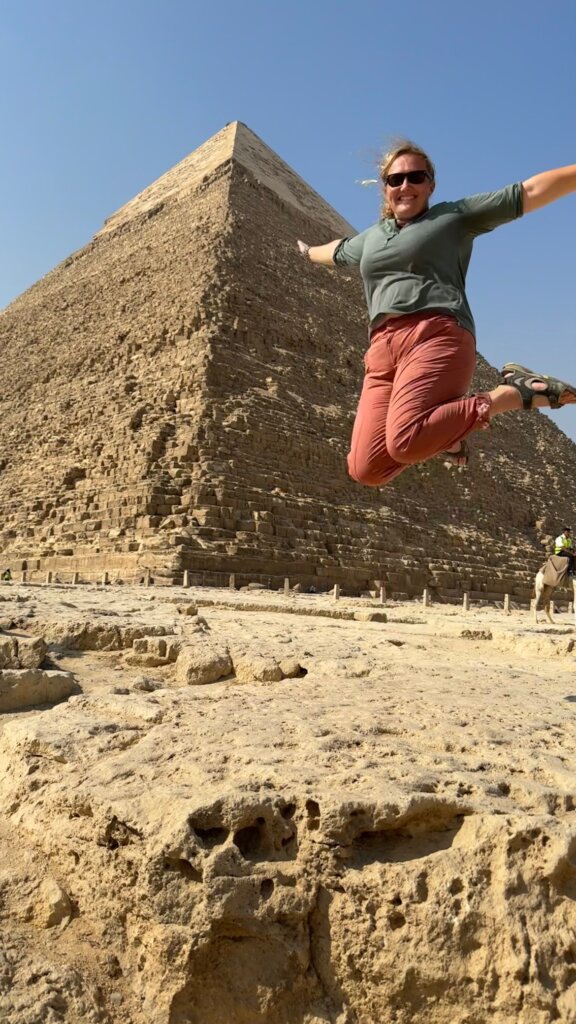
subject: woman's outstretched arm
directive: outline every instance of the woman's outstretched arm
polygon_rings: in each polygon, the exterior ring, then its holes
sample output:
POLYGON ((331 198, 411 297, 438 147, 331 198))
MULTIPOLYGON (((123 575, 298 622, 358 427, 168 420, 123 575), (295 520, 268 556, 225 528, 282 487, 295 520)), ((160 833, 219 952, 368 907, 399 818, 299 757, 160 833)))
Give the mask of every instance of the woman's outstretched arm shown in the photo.
POLYGON ((529 213, 560 198, 576 191, 576 165, 570 165, 538 174, 522 182, 523 190, 523 213, 529 213))
POLYGON ((343 239, 337 239, 328 243, 317 246, 310 246, 299 240, 297 244, 300 252, 303 256, 307 256, 312 262, 327 265, 334 265, 333 256, 336 249, 343 239))

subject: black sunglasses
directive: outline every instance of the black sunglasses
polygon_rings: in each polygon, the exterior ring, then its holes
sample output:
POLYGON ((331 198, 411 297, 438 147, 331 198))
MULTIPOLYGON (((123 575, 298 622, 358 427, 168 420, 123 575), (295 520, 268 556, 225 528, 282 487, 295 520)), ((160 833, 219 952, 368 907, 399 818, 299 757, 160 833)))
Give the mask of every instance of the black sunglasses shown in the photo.
POLYGON ((432 180, 429 172, 425 170, 412 170, 414 171, 392 173, 385 176, 384 180, 386 185, 392 188, 398 188, 407 180, 410 184, 419 185, 423 184, 427 180, 432 180))

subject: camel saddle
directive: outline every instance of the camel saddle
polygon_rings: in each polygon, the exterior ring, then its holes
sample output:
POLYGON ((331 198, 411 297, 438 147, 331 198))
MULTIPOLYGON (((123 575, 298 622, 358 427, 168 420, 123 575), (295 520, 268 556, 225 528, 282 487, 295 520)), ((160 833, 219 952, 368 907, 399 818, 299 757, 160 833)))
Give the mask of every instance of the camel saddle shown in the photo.
POLYGON ((569 563, 568 558, 561 556, 551 555, 541 568, 545 585, 552 587, 557 587, 563 584, 566 580, 569 563))

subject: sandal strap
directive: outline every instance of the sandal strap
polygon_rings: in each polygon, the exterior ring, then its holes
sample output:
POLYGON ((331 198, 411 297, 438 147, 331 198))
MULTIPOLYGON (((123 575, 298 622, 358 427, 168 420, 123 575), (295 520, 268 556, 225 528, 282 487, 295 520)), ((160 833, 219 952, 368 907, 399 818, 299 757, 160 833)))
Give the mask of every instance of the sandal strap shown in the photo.
POLYGON ((462 439, 459 444, 459 448, 455 451, 448 451, 446 450, 439 453, 439 456, 451 464, 457 465, 460 463, 467 465, 469 458, 469 447, 465 439, 462 439))
MULTIPOLYGON (((516 388, 520 395, 524 409, 529 411, 533 409, 532 400, 536 393, 530 385, 531 382, 542 379, 532 376, 528 376, 523 373, 517 373, 511 372, 502 374, 504 382, 508 385, 516 388)), ((547 397, 545 391, 537 392, 547 397)))
POLYGON ((530 410, 534 408, 532 404, 534 397, 541 396, 548 400, 550 408, 555 409, 561 408, 560 399, 567 387, 563 382, 558 379, 545 375, 539 375, 517 364, 509 364, 503 368, 501 376, 505 383, 516 388, 520 394, 524 409, 530 410), (543 383, 547 386, 541 390, 534 390, 533 383, 543 383))
POLYGON ((562 395, 566 390, 564 383, 558 380, 544 375, 543 379, 547 385, 547 389, 544 393, 550 402, 550 408, 555 409, 561 408, 560 399, 562 395))

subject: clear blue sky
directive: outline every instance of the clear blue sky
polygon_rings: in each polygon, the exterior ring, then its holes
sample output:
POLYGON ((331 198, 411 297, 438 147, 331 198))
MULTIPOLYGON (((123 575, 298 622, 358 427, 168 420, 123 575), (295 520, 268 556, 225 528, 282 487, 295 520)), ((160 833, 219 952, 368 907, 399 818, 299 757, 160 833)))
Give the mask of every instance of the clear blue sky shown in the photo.
MULTIPOLYGON (((231 120, 243 120, 359 230, 378 218, 378 190, 358 186, 354 180, 373 176, 375 158, 392 135, 407 135, 429 150, 436 163, 438 201, 506 185, 548 168, 576 162, 576 2, 562 0, 546 6, 541 0, 486 0, 482 3, 366 0, 293 0, 289 3, 260 0, 100 0, 96 5, 69 0, 3 0, 0 69, 3 146, 0 167, 1 276, 0 308, 94 235, 104 219, 231 120)), ((479 351, 494 365, 514 359, 543 372, 562 372, 573 379, 575 266, 574 241, 576 198, 570 197, 477 241, 469 275, 469 295, 477 322, 479 351)), ((576 439, 576 410, 557 414, 554 421, 576 439)))

